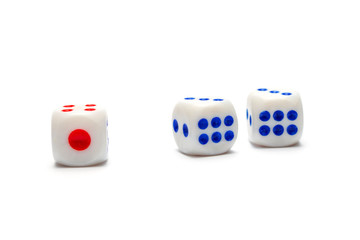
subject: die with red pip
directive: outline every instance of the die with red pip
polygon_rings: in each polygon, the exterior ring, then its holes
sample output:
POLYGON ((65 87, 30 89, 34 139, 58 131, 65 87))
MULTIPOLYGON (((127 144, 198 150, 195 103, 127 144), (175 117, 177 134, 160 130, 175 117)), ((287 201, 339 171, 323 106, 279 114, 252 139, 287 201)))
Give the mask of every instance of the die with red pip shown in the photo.
POLYGON ((108 121, 107 114, 105 109, 95 104, 87 104, 83 105, 65 105, 55 110, 52 115, 52 148, 55 161, 60 164, 68 166, 85 166, 94 165, 106 161, 108 157, 108 133, 107 129, 108 121))

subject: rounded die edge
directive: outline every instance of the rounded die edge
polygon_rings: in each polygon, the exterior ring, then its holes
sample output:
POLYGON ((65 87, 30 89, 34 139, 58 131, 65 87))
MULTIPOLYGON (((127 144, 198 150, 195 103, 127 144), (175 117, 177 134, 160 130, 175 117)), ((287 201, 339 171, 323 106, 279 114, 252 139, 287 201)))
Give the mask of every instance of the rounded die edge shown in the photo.
POLYGON ((99 160, 82 161, 73 161, 57 159, 54 156, 55 163, 59 165, 59 166, 66 167, 88 167, 100 165, 106 163, 108 160, 108 156, 105 156, 107 157, 101 160, 97 159, 99 160))

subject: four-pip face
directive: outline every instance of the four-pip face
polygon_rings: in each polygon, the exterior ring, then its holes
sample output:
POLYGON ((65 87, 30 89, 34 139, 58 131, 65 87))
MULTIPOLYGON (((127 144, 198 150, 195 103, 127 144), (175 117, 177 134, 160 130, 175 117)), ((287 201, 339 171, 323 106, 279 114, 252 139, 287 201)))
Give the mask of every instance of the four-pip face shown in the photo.
POLYGON ((185 98, 179 102, 177 104, 174 109, 172 118, 174 138, 181 152, 193 155, 214 155, 224 153, 230 150, 237 137, 238 124, 235 110, 231 102, 225 99, 216 98, 212 99, 208 98, 194 98, 185 98))
POLYGON ((274 147, 281 147, 293 145, 298 142, 301 137, 303 128, 303 112, 301 99, 299 93, 292 91, 284 91, 261 88, 249 93, 246 114, 249 139, 252 142, 263 146, 274 147))
POLYGON ((106 110, 94 104, 87 104, 85 105, 65 105, 55 110, 52 116, 52 139, 53 153, 55 161, 61 164, 71 166, 86 166, 96 164, 107 160, 108 144, 107 121, 107 117, 106 110))

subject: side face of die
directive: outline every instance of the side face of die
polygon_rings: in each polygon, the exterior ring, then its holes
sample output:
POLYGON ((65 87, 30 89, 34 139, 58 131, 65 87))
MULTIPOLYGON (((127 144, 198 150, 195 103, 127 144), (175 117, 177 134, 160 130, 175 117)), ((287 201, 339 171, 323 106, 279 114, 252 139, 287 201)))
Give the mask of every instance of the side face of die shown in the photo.
POLYGON ((293 145, 298 142, 301 137, 303 130, 303 111, 301 99, 299 93, 292 91, 271 90, 265 88, 261 88, 250 93, 248 97, 246 114, 249 139, 252 142, 259 145, 270 147, 283 147, 293 145))
POLYGON ((232 104, 229 100, 216 98, 215 99, 205 98, 186 98, 177 103, 174 109, 172 120, 173 132, 176 143, 180 151, 186 154, 193 155, 216 155, 229 151, 235 142, 237 137, 238 127, 238 122, 235 110, 232 104))
POLYGON ((108 134, 107 127, 108 123, 107 114, 105 109, 94 104, 88 104, 84 105, 66 105, 55 110, 52 115, 52 146, 54 159, 58 163, 69 166, 87 166, 97 164, 107 160, 108 150, 108 134))

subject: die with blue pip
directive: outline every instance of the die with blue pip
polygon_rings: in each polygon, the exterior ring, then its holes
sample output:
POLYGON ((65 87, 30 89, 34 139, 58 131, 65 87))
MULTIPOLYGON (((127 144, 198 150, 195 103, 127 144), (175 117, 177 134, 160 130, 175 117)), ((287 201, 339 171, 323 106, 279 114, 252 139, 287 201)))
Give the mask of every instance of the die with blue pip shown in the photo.
POLYGON ((261 146, 272 147, 284 147, 294 145, 300 140, 303 130, 303 111, 301 98, 299 93, 295 91, 283 90, 275 89, 259 88, 249 94, 247 101, 246 115, 249 140, 253 143, 261 146))
POLYGON ((190 155, 215 155, 228 152, 236 141, 238 129, 238 122, 235 109, 229 100, 220 98, 201 98, 187 97, 177 103, 173 111, 172 120, 173 133, 175 140, 180 152, 190 155))

